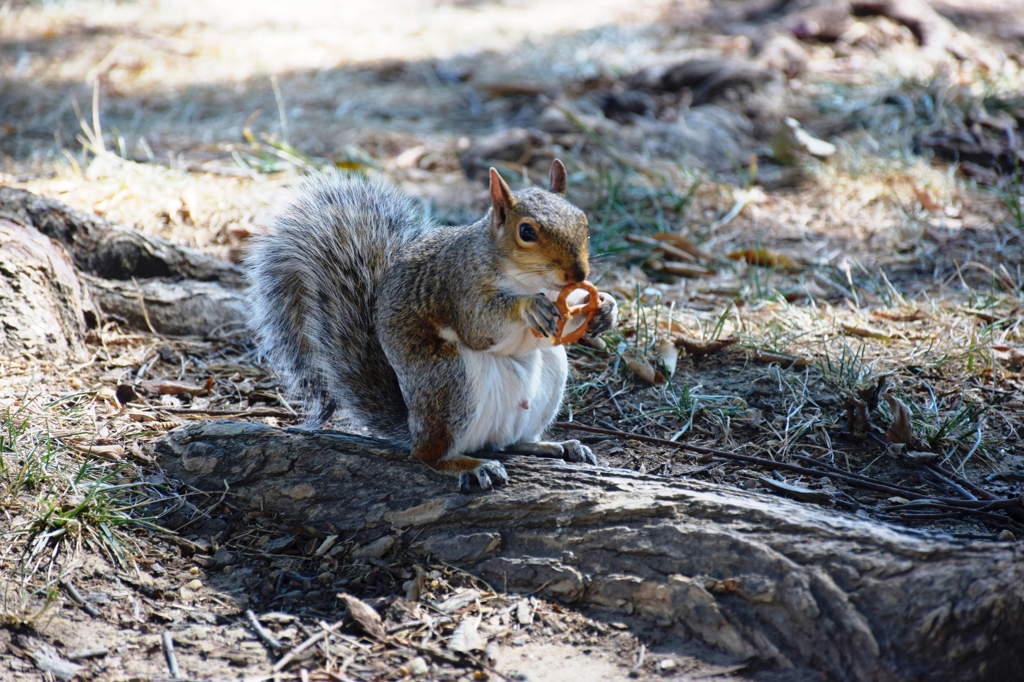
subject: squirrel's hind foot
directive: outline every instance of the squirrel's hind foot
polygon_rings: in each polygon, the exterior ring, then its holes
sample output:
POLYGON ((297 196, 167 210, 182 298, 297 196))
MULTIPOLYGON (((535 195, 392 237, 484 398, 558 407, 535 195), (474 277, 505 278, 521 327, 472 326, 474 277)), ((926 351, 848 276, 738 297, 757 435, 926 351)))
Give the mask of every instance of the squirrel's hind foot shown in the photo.
POLYGON ((460 471, 458 485, 461 492, 467 494, 471 492, 472 483, 475 478, 481 490, 491 490, 494 485, 504 485, 508 483, 509 477, 503 465, 499 462, 492 460, 475 460, 479 462, 477 468, 460 471))
POLYGON ((559 443, 563 449, 563 459, 569 462, 586 463, 594 466, 598 466, 598 461, 591 448, 581 443, 580 441, 574 439, 559 443))
POLYGON ((598 466, 598 461, 592 450, 577 439, 563 441, 543 441, 529 442, 525 441, 513 444, 505 449, 508 453, 512 453, 559 459, 569 462, 582 463, 598 466))

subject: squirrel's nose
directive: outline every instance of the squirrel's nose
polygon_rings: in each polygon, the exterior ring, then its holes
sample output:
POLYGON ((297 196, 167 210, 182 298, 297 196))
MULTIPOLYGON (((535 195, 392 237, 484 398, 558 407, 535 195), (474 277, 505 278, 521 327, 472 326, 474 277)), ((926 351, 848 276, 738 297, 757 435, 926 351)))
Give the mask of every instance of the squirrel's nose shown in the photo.
POLYGON ((587 269, 583 266, 579 264, 576 264, 566 271, 566 276, 570 283, 577 283, 585 281, 588 274, 587 269))

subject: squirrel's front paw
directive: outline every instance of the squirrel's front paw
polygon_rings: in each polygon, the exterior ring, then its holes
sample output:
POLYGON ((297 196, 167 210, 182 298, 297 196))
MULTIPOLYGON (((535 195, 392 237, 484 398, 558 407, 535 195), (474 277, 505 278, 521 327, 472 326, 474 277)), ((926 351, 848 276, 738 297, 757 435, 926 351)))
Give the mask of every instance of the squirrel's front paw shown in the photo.
POLYGON ((492 460, 479 460, 479 464, 475 469, 462 471, 459 475, 459 490, 464 493, 471 492, 472 481, 474 477, 482 490, 491 490, 494 484, 503 485, 508 484, 509 478, 504 466, 500 462, 492 460))
POLYGON ((548 299, 544 294, 536 294, 526 302, 522 315, 524 320, 530 328, 545 337, 558 335, 557 321, 562 317, 555 304, 548 299))
POLYGON ((599 305, 590 323, 584 336, 587 339, 592 339, 597 337, 611 329, 615 325, 617 318, 617 305, 615 299, 609 294, 600 291, 599 296, 599 305))

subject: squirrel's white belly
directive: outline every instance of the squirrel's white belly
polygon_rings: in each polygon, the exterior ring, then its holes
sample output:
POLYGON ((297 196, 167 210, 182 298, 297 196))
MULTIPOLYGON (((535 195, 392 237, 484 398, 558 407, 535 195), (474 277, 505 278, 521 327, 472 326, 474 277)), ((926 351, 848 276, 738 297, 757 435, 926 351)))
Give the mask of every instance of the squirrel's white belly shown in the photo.
POLYGON ((492 352, 461 349, 471 390, 473 411, 468 427, 454 447, 455 452, 468 453, 487 448, 499 449, 521 441, 535 441, 557 413, 561 403, 568 370, 568 363, 564 347, 546 345, 521 355, 505 355, 492 352))

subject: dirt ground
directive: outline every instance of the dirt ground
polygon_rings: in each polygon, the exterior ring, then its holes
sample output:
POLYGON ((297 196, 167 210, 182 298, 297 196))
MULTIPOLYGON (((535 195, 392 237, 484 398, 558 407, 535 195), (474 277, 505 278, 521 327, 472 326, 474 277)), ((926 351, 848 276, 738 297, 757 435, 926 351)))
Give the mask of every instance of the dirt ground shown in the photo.
MULTIPOLYGON (((486 208, 485 168, 495 164, 514 186, 542 182, 555 155, 569 168, 569 198, 585 209, 593 229, 593 281, 619 299, 621 324, 597 347, 575 347, 563 420, 761 457, 762 464, 727 461, 625 437, 582 434, 604 465, 704 479, 799 499, 920 532, 990 542, 1017 542, 1024 520, 1003 510, 960 507, 956 501, 1013 498, 1024 494, 1024 180, 1024 2, 932 2, 943 23, 931 33, 907 16, 841 11, 824 2, 389 0, 375 3, 301 2, 10 2, 0 5, 0 181, 228 259, 240 260, 261 208, 304 173, 331 166, 394 178, 445 224, 472 219, 486 208), (772 461, 805 468, 780 472, 772 461), (654 385, 640 375, 660 369, 654 385)), ((506 595, 447 565, 417 566, 396 547, 360 547, 321 530, 283 526, 224 491, 195 491, 162 476, 148 444, 181 422, 224 416, 291 425, 302 405, 258 359, 243 329, 221 330, 207 338, 163 338, 110 319, 89 332, 90 362, 62 366, 39 358, 0 358, 0 579, 3 583, 0 679, 170 679, 169 650, 188 679, 443 680, 790 679, 773 670, 733 664, 692 640, 684 628, 636 632, 611 612, 579 613, 534 595, 506 595), (358 597, 380 612, 389 640, 370 639, 338 594, 358 597), (451 645, 463 625, 479 633, 481 646, 461 653, 451 645), (280 653, 312 639, 313 645, 276 671, 280 653), (246 614, 250 609, 269 635, 260 636, 246 614)))

